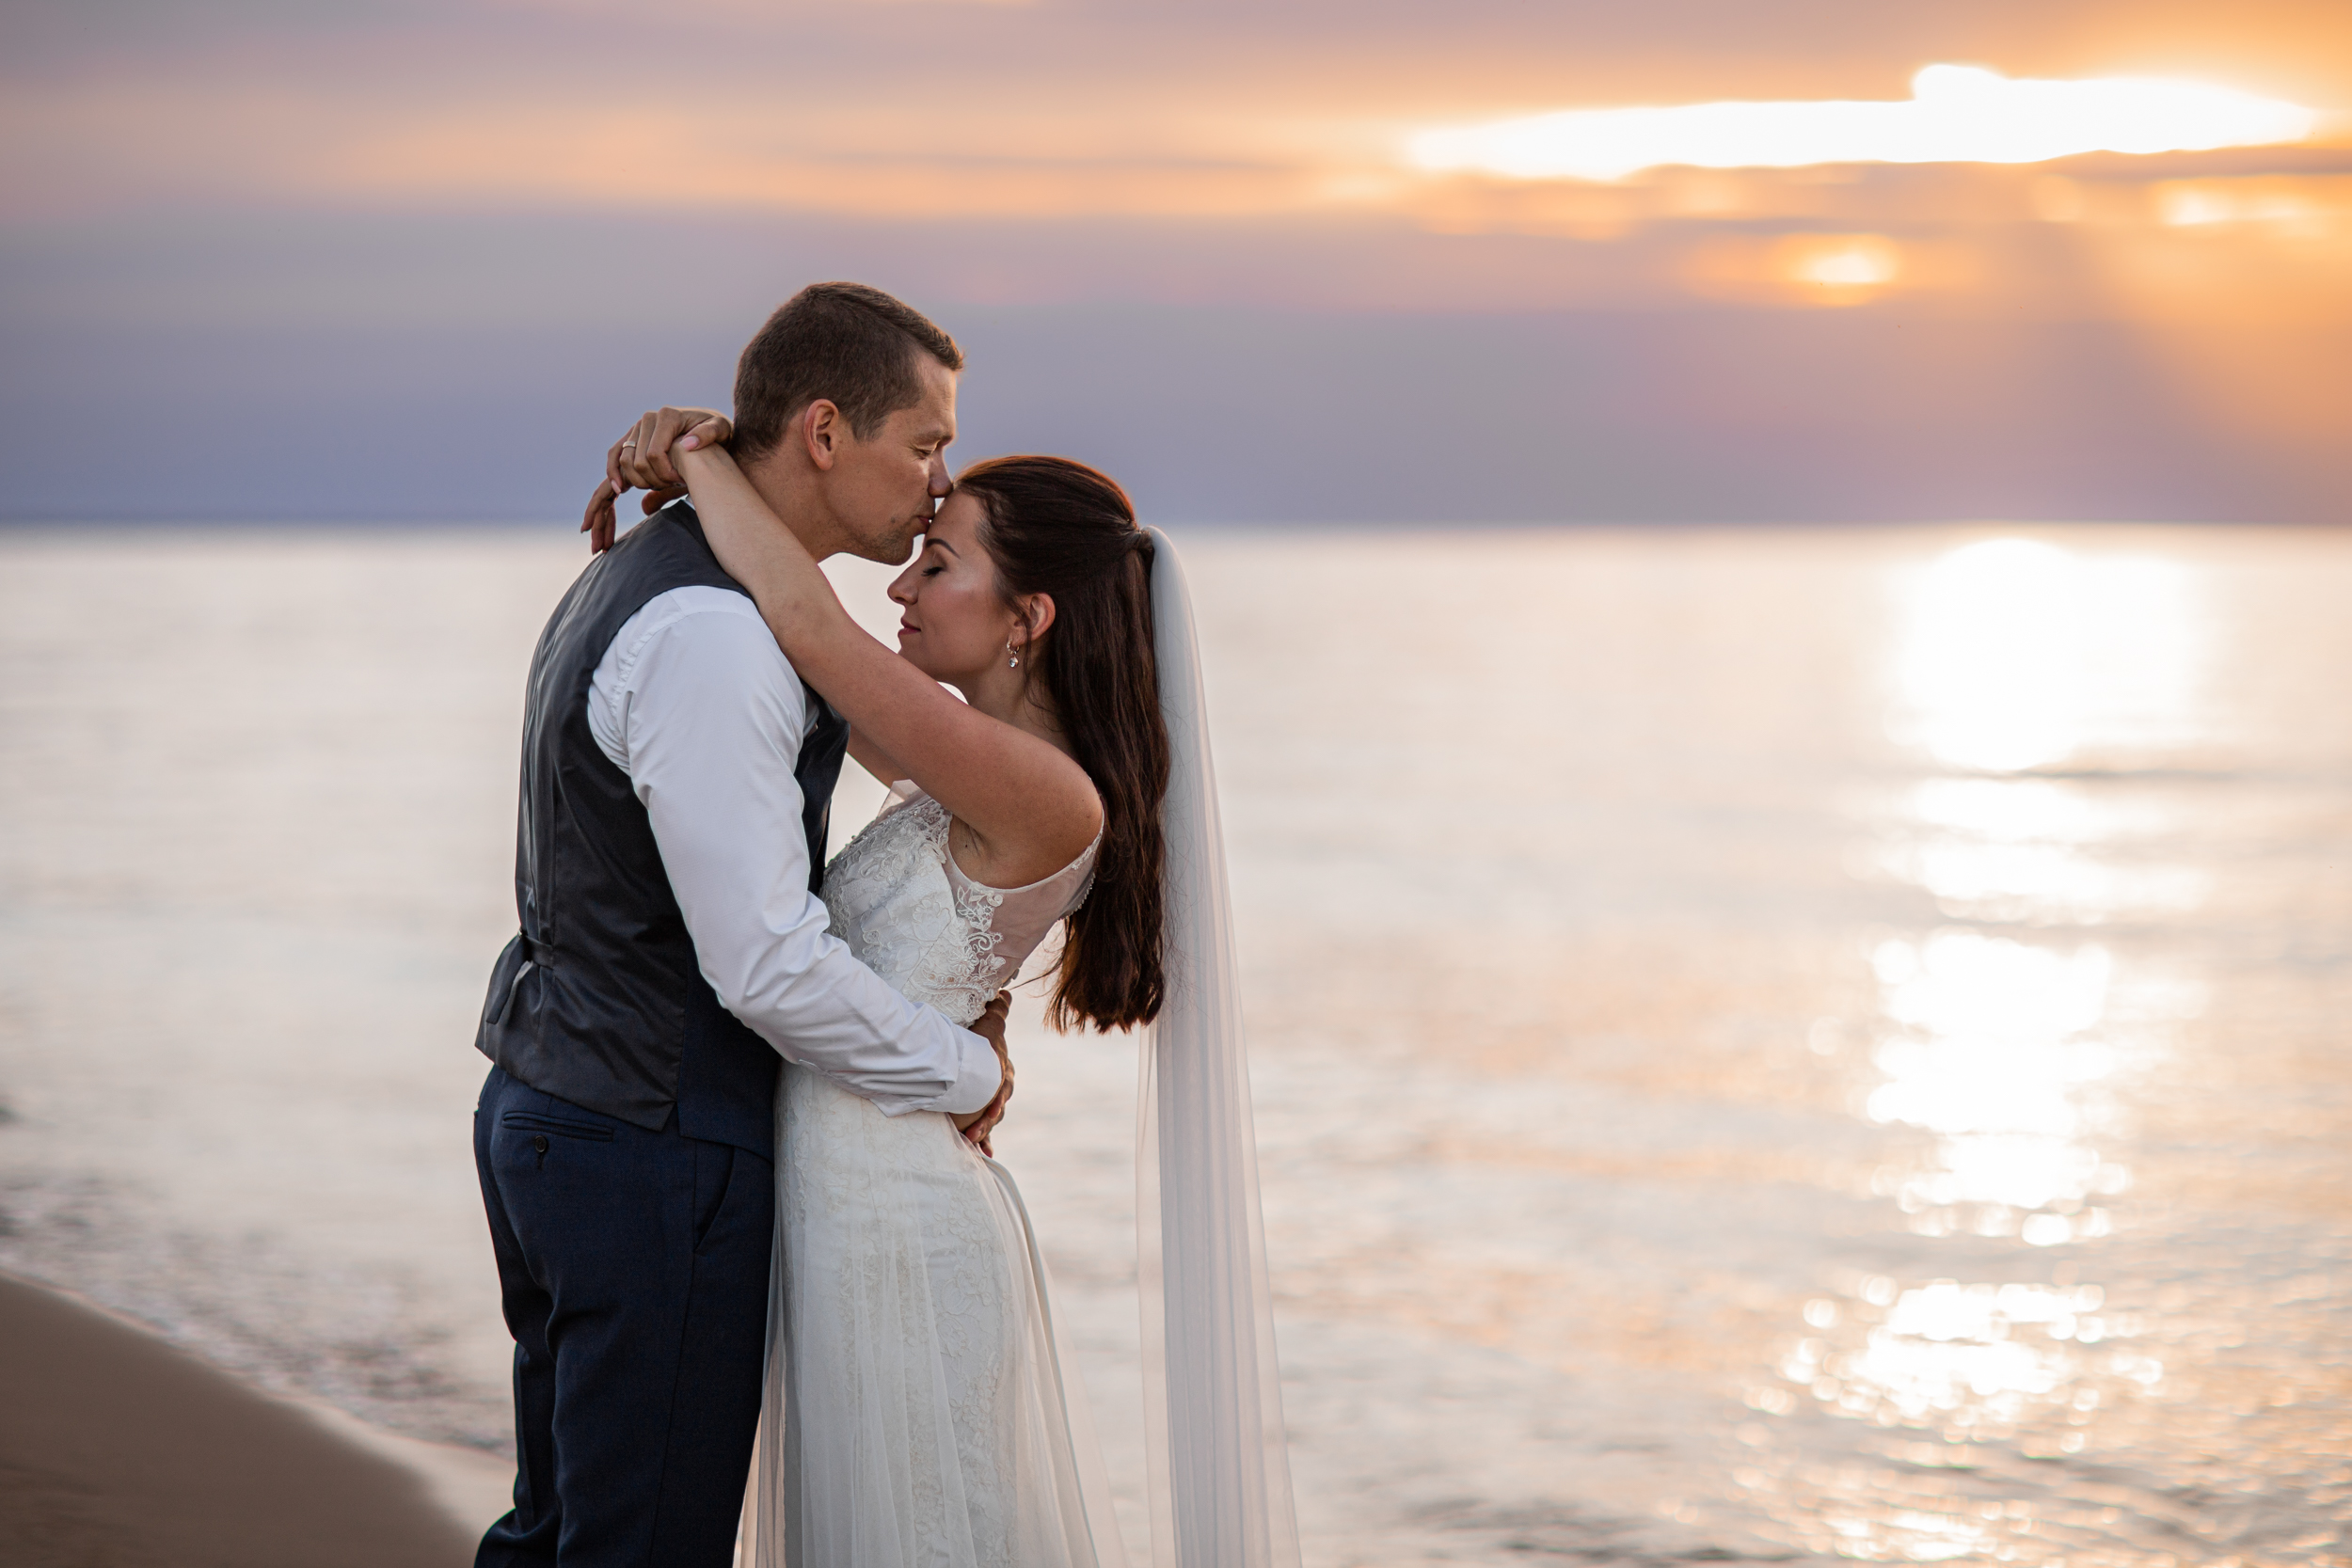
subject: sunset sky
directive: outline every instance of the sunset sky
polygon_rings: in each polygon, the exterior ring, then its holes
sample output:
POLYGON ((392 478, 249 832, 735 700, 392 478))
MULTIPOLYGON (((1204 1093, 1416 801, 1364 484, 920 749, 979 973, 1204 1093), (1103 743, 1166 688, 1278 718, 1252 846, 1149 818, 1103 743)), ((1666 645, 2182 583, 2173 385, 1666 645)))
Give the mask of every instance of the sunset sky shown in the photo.
MULTIPOLYGON (((8 516, 555 517, 573 510, 612 432, 649 401, 724 401, 735 349, 778 300, 819 277, 871 280, 930 311, 970 350, 960 456, 1044 448, 1101 462, 1162 520, 1833 520, 1930 517, 2352 521, 2352 8, 2335 0, 1962 4, 1685 0, 1646 5, 957 3, 897 0, 638 7, 590 0, 343 4, 18 0, 0 24, 8 202, 0 237, 8 516), (2041 159, 1589 171, 1649 121, 1551 122, 1547 154, 1587 172, 1522 177, 1427 150, 1495 147, 1493 124, 1587 109, 1858 100, 1876 125, 1938 64, 2044 82, 2157 77, 2317 112, 2300 139, 2223 149, 2041 159)), ((1763 158, 1770 119, 1736 121, 1729 162, 1763 158)))

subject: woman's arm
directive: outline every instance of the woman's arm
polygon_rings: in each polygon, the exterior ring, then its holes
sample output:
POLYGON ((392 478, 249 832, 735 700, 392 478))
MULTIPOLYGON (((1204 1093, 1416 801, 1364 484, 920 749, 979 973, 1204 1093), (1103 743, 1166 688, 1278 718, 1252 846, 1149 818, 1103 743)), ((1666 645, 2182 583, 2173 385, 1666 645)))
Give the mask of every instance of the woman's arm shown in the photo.
POLYGON ((907 771, 852 725, 848 743, 848 753, 871 776, 887 787, 910 777, 907 771))
POLYGON ((669 458, 688 485, 707 538, 723 569, 748 591, 797 672, 845 717, 874 759, 938 800, 971 835, 980 865, 964 864, 965 872, 986 885, 1016 887, 1048 877, 1074 861, 1092 841, 1101 825, 1103 808, 1091 783, 1074 761, 1047 741, 970 707, 862 629, 843 608, 817 562, 769 508, 723 448, 680 443, 669 458))

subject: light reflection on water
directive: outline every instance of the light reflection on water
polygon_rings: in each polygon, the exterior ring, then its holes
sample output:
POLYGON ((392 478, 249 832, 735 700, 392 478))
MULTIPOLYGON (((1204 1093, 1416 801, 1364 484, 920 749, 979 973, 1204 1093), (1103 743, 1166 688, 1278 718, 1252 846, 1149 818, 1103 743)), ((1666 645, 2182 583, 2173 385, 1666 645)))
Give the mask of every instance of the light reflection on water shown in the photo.
MULTIPOLYGON (((1962 545, 1900 579, 1889 738, 1944 769, 1892 797, 1873 870, 1920 887, 1957 926, 1879 941, 1869 958, 1880 990, 1874 1085, 1859 1101, 1867 1118, 1936 1135, 1910 1168, 1882 1166, 1871 1182, 1921 1238, 1967 1238, 1978 1266, 2001 1259, 1984 1241, 2064 1252, 2053 1274, 2012 1255, 2008 1277, 1900 1282, 1882 1275, 1847 1279, 1842 1296, 1814 1298, 1778 1370, 1786 1387, 1751 1390, 1751 1407, 1784 1416, 1807 1398, 1824 1414, 1889 1431, 1877 1451, 1899 1466, 1781 1488, 1751 1469, 1747 1483, 1783 1496, 1781 1514, 1807 1547, 1867 1560, 2176 1562, 2214 1547, 2105 1502, 2145 1503, 2090 1469, 1998 1481, 1993 1453, 2055 1465, 2097 1450, 2104 1411, 2157 1406, 2167 1394, 2165 1354, 2140 1345, 2153 1302, 2110 1301, 2098 1245, 2132 1223, 2133 1171, 2110 1150, 2138 1134, 2119 1087, 2166 1071, 2172 1026, 2201 1010, 2203 990, 2185 960, 2129 957, 2068 930, 2190 918, 2212 891, 2210 870, 2120 855, 2180 826, 2164 808, 2113 788, 2114 779, 2194 765, 2213 736, 2200 702, 2211 636, 2193 574, 2179 562, 2016 538, 1962 545), (1923 1479, 1946 1467, 1971 1475, 1967 1491, 1923 1479)), ((2298 1529, 2290 1555, 2334 1546, 2334 1528, 2298 1529)))
POLYGON ((1903 816, 1926 830, 1888 844, 1879 855, 1878 867, 1931 894, 1942 911, 1956 917, 2022 925, 2096 924, 2126 913, 2194 911, 2210 891, 2211 875, 2196 868, 2165 864, 2120 863, 2096 852, 2099 845, 2157 837, 2169 826, 2156 812, 2126 802, 2104 803, 2080 783, 2033 778, 1941 778, 1927 780, 1912 790, 1903 816))
MULTIPOLYGON (((1873 1057, 1887 1078, 1867 1100, 1869 1119, 1923 1127, 1942 1134, 1936 1170, 1904 1179, 1896 1196, 1919 1234, 1946 1234, 1957 1227, 1956 1205, 1983 1205, 1969 1227, 1979 1235, 2021 1234, 2036 1245, 2066 1241, 2078 1227, 2068 1219, 2092 1193, 2121 1193, 2130 1182, 2124 1167, 2104 1164, 2087 1140, 2112 1113, 2094 1091, 2119 1066, 2115 1048, 2099 1038, 2113 966, 2106 949, 2089 945, 2070 955, 1961 931, 1940 931, 1921 944, 1886 941, 1874 955, 1874 968, 1885 990, 1884 1017, 1895 1025, 1873 1057)), ((2107 1216, 2096 1209, 2079 1221, 2082 1234, 2105 1233, 2107 1216)))
POLYGON ((2080 782, 2031 774, 2074 764, 2142 766, 2201 741, 2199 683, 2209 635, 2191 573, 2176 561, 2113 553, 2089 558, 2037 539, 1994 539, 1956 547, 1902 582, 1889 736, 1961 774, 1928 777, 1914 788, 1904 815, 1932 831, 1892 841, 1879 858, 1883 869, 1927 889, 1952 916, 2023 925, 2088 923, 2158 911, 2187 912, 2202 901, 2210 879, 2197 868, 2115 860, 2097 851, 2120 839, 2151 839, 2170 826, 2159 813, 2080 782))
POLYGON ((1896 667, 1899 697, 1887 723, 1890 736, 1953 767, 2007 774, 2062 763, 2088 750, 2117 744, 2165 747, 2200 739, 2195 701, 2207 632, 2189 571, 2173 560, 2107 551, 2090 556, 2033 538, 2000 538, 1967 544, 1942 556, 1903 582, 1896 667))

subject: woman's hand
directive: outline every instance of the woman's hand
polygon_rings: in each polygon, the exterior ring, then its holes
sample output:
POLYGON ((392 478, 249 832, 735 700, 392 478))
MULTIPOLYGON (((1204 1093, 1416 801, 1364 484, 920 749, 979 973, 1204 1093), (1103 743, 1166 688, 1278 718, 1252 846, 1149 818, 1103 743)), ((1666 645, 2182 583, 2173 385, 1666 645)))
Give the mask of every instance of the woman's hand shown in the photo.
POLYGON ((633 488, 644 488, 643 510, 648 515, 683 493, 684 483, 675 466, 671 453, 726 444, 733 435, 731 420, 711 409, 667 407, 646 412, 608 451, 607 473, 587 506, 580 531, 589 534, 593 554, 611 546, 617 531, 615 506, 618 496, 633 488))

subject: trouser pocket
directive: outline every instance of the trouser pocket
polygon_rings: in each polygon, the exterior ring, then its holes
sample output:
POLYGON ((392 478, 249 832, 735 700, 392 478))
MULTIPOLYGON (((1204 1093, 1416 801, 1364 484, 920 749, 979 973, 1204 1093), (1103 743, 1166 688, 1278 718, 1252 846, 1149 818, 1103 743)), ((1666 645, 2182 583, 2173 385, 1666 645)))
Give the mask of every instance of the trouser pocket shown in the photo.
POLYGON ((547 1158, 557 1137, 584 1142, 610 1143, 614 1139, 614 1131, 611 1126, 510 1109, 501 1115, 500 1125, 525 1137, 535 1153, 537 1165, 544 1170, 547 1158))
POLYGON ((692 1236, 692 1249, 698 1256, 704 1252, 718 1222, 735 1197, 734 1186, 739 1173, 749 1164, 731 1145, 706 1144, 696 1149, 696 1208, 692 1236))
POLYGON ((534 1113, 510 1110, 502 1113, 500 1119, 502 1126, 520 1130, 610 1143, 614 1137, 614 1130, 608 1125, 568 1119, 534 1113))

